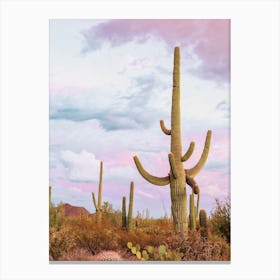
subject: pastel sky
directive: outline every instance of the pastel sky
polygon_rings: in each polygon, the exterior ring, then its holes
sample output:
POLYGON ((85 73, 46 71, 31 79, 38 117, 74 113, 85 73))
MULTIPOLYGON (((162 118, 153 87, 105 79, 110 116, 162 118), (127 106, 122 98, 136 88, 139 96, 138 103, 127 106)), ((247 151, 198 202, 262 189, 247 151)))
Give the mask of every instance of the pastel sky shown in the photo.
MULTIPOLYGON (((212 129, 212 141, 207 163, 196 178, 201 191, 201 207, 210 212, 215 204, 215 198, 225 199, 230 193, 230 40, 230 20, 68 20, 62 19, 50 21, 50 184, 53 188, 53 203, 66 202, 87 208, 90 212, 94 212, 91 196, 92 191, 97 193, 100 161, 104 162, 103 187, 103 200, 112 203, 115 209, 121 209, 122 196, 129 196, 130 180, 135 182, 134 213, 149 208, 151 216, 160 217, 166 213, 170 216, 170 197, 169 186, 159 187, 146 182, 138 172, 133 161, 133 156, 138 155, 144 167, 155 176, 166 176, 169 171, 168 154, 170 150, 170 137, 162 133, 159 123, 159 119, 164 119, 166 126, 170 127, 172 84, 173 50, 176 45, 181 47, 181 98, 182 142, 183 150, 187 149, 191 141, 195 141, 196 145, 192 158, 185 163, 185 168, 190 168, 196 163, 202 152, 207 130, 212 129)), ((188 195, 192 191, 188 186, 188 195)))

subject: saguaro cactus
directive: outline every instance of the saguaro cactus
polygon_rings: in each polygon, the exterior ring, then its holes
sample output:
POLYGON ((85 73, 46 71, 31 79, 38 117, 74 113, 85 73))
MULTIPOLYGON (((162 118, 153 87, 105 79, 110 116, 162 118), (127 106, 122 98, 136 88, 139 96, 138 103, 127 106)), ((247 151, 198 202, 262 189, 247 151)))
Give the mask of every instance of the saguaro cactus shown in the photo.
POLYGON ((200 227, 202 227, 206 228, 207 226, 207 215, 205 210, 203 209, 202 208, 199 212, 199 219, 200 227))
POLYGON ((51 200, 52 188, 53 187, 49 186, 49 208, 51 208, 51 200))
POLYGON ((197 204, 195 210, 196 208, 195 216, 197 220, 199 216, 198 217, 199 213, 199 207, 200 197, 200 193, 198 193, 197 196, 197 204))
POLYGON ((96 211, 97 219, 97 223, 100 224, 102 219, 102 185, 103 167, 103 163, 101 160, 100 165, 100 170, 99 183, 98 196, 98 200, 97 204, 96 201, 94 193, 92 191, 92 197, 93 201, 96 211))
POLYGON ((132 222, 133 208, 133 204, 134 188, 134 182, 131 182, 130 185, 130 192, 129 207, 127 221, 127 228, 129 231, 132 227, 132 222))
POLYGON ((207 214, 205 210, 203 209, 202 208, 199 212, 199 219, 200 229, 200 233, 202 238, 207 239, 209 235, 209 231, 207 227, 207 214))
POLYGON ((160 125, 163 132, 167 135, 171 136, 171 152, 168 156, 170 167, 170 173, 165 177, 157 177, 150 174, 143 168, 137 156, 134 156, 134 161, 139 172, 146 180, 155 185, 160 186, 170 185, 171 199, 171 210, 173 218, 173 222, 176 233, 187 234, 187 223, 186 214, 187 202, 186 183, 192 188, 195 194, 199 194, 199 188, 194 179, 195 175, 197 175, 205 163, 209 152, 211 136, 211 131, 208 131, 207 134, 204 149, 200 159, 194 167, 189 169, 184 169, 183 162, 187 161, 193 153, 195 143, 192 141, 186 153, 182 155, 181 134, 180 107, 180 51, 179 47, 175 47, 174 52, 173 84, 171 119, 171 129, 167 129, 163 120, 160 121, 160 125))
POLYGON ((194 199, 194 194, 193 192, 190 196, 190 204, 189 215, 190 229, 193 230, 196 228, 195 212, 194 199))
POLYGON ((122 228, 126 228, 126 198, 125 195, 122 199, 122 228))

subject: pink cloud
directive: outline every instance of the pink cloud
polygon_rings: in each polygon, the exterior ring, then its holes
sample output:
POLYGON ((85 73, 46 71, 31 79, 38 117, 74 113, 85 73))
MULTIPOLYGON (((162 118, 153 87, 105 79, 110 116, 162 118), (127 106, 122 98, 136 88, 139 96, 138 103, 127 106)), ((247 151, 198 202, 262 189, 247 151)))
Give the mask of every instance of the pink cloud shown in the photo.
POLYGON ((201 66, 193 71, 202 77, 209 79, 213 79, 229 81, 230 55, 230 20, 226 19, 176 19, 144 20, 138 19, 136 20, 112 20, 102 23, 83 32, 87 45, 84 51, 96 50, 101 47, 104 41, 108 42, 113 46, 118 46, 131 41, 144 42, 152 36, 160 39, 164 41, 171 51, 175 45, 180 45, 184 51, 188 47, 192 47, 195 55, 201 60, 201 66))

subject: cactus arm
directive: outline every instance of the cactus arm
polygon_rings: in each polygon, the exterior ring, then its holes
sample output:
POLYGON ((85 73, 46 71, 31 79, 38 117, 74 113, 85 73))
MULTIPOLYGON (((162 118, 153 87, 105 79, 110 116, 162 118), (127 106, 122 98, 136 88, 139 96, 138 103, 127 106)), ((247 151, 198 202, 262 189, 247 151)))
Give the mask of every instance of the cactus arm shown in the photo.
POLYGON ((178 176, 175 163, 174 155, 175 154, 171 153, 168 155, 171 171, 172 173, 174 178, 177 179, 178 177, 178 176))
POLYGON ((137 168, 139 172, 144 178, 145 179, 149 182, 155 185, 162 186, 168 185, 170 182, 169 176, 163 177, 157 177, 150 174, 144 169, 142 165, 137 156, 134 156, 133 158, 137 168))
POLYGON ((197 194, 201 193, 200 192, 199 186, 198 185, 194 179, 188 175, 188 171, 186 170, 185 169, 186 179, 186 183, 192 188, 194 193, 197 194))
POLYGON ((194 142, 191 142, 189 147, 187 151, 184 155, 181 160, 183 162, 187 161, 191 156, 194 150, 195 144, 194 142))
POLYGON ((167 135, 171 135, 171 130, 167 129, 165 125, 163 120, 160 120, 160 126, 164 134, 165 133, 167 135))
POLYGON ((200 159, 196 165, 192 168, 187 170, 187 172, 190 177, 195 177, 193 176, 197 175, 204 165, 207 159, 210 147, 212 131, 210 129, 207 133, 207 134, 206 138, 203 152, 200 159))
POLYGON ((92 191, 92 197, 94 205, 96 209, 97 211, 98 209, 95 197, 94 193, 92 191))

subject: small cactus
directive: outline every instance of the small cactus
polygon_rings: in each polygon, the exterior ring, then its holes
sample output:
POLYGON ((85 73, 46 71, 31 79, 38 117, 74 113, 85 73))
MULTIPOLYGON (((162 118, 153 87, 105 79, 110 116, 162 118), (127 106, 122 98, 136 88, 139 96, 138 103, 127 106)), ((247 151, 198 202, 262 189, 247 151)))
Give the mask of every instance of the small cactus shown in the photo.
POLYGON ((134 182, 131 182, 130 187, 130 192, 129 207, 127 221, 127 229, 130 230, 131 230, 132 226, 132 222, 133 208, 133 204, 134 188, 134 182))
POLYGON ((166 247, 164 245, 160 245, 158 249, 158 251, 160 255, 164 255, 166 252, 166 247))
POLYGON ((203 209, 202 208, 199 212, 199 219, 200 227, 202 227, 206 228, 207 226, 207 215, 205 210, 203 209))
POLYGON ((201 209, 199 213, 200 232, 201 236, 203 239, 207 239, 209 234, 207 226, 207 215, 205 210, 203 209, 201 209))
POLYGON ((145 250, 142 251, 142 256, 145 261, 147 261, 149 259, 149 255, 147 251, 145 250))
POLYGON ((136 254, 137 259, 141 260, 142 256, 140 251, 137 251, 136 254))
POLYGON ((122 228, 126 228, 127 223, 126 222, 126 198, 125 195, 122 199, 122 228))
POLYGON ((131 249, 132 249, 132 242, 128 242, 127 245, 128 248, 131 249))
POLYGON ((146 261, 150 260, 154 261, 163 260, 161 261, 174 260, 178 261, 182 260, 183 256, 184 256, 183 253, 179 253, 174 251, 169 250, 165 245, 160 245, 157 249, 151 246, 147 246, 146 249, 142 250, 142 252, 139 244, 135 244, 137 245, 135 247, 131 242, 127 242, 127 246, 135 257, 139 260, 146 261))
POLYGON ((136 247, 132 247, 131 250, 131 251, 134 255, 135 253, 136 255, 137 249, 136 247))
POLYGON ((103 167, 103 163, 101 160, 100 165, 100 172, 99 183, 98 196, 98 200, 97 204, 96 201, 94 193, 92 191, 92 197, 94 205, 96 210, 97 220, 97 224, 99 225, 101 224, 102 216, 102 185, 103 167))
POLYGON ((153 254, 154 251, 154 247, 153 246, 149 246, 148 245, 147 250, 149 254, 153 254))

